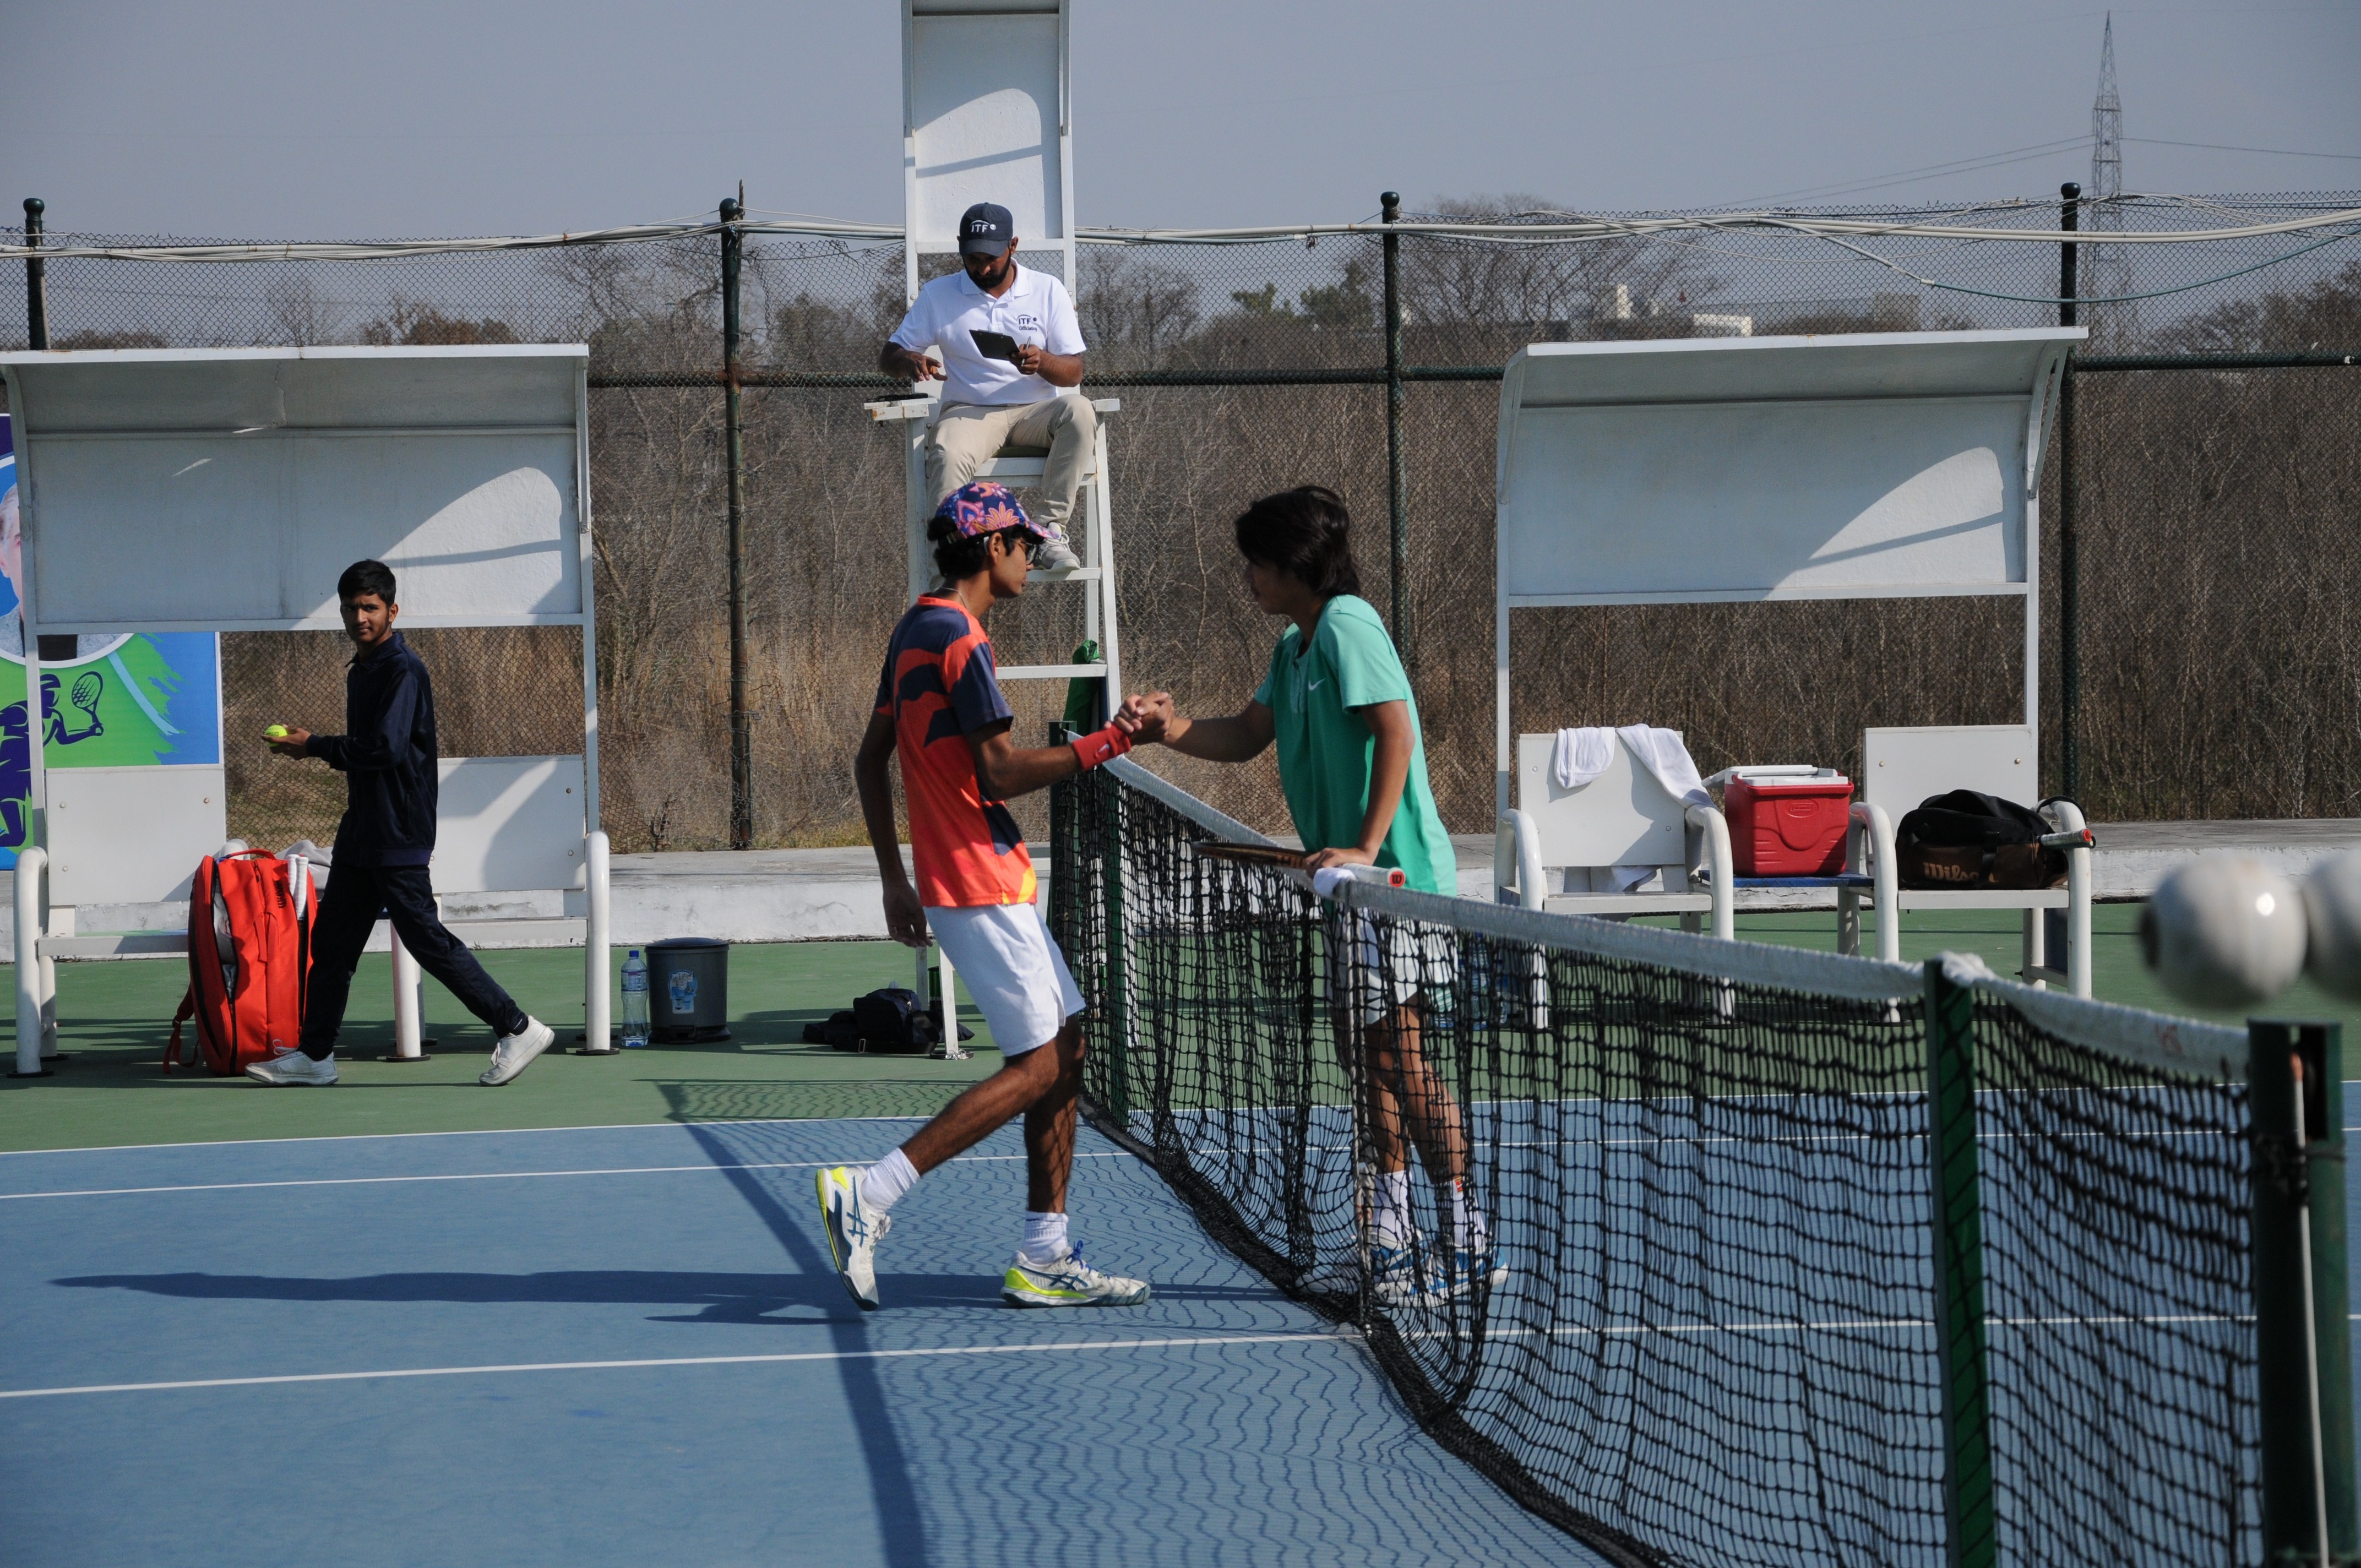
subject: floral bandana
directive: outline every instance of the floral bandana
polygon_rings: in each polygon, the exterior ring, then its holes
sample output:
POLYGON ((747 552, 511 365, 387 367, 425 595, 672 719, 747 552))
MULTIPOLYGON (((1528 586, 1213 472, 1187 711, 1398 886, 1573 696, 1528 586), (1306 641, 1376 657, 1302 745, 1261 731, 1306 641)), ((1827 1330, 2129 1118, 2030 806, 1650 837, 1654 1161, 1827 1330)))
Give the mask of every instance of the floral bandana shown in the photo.
POLYGON ((981 481, 966 484, 945 498, 933 515, 952 521, 961 536, 978 537, 1011 528, 1019 528, 1038 538, 1044 536, 1005 486, 981 481))

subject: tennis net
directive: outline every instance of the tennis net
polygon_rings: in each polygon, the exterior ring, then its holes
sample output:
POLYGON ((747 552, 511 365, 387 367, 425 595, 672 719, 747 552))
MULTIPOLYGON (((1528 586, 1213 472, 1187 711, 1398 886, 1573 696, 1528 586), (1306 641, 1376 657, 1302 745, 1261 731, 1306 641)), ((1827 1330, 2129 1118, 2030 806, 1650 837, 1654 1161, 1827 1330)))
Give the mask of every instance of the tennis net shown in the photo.
POLYGON ((1610 1563, 1659 1564, 1943 1563, 1956 1532, 1966 1562, 2224 1563, 2261 1555, 2244 1034, 2014 986, 1959 959, 1943 972, 1352 883, 1322 900, 1301 875, 1198 855, 1192 843, 1258 836, 1127 762, 1060 785, 1053 805, 1052 924, 1089 1006, 1088 1107, 1097 1124, 1156 1166, 1213 1236, 1291 1295, 1360 1330, 1403 1400, 1436 1438, 1610 1563), (1410 1150, 1411 1226, 1389 1225, 1381 1176, 1410 1150), (1446 1208, 1455 1170, 1473 1214, 1446 1208))

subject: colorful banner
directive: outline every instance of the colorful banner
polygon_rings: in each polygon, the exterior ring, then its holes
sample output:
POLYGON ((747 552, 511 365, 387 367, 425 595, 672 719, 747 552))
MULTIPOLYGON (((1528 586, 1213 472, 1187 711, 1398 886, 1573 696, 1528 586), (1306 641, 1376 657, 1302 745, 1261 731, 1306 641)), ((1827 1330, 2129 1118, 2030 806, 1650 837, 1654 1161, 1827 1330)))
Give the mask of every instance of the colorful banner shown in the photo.
MULTIPOLYGON (((218 763, 223 759, 218 641, 212 632, 75 636, 71 652, 52 643, 42 661, 43 759, 48 768, 218 763)), ((29 835, 32 771, 20 594, 24 554, 11 421, 0 414, 0 869, 11 868, 29 835)))

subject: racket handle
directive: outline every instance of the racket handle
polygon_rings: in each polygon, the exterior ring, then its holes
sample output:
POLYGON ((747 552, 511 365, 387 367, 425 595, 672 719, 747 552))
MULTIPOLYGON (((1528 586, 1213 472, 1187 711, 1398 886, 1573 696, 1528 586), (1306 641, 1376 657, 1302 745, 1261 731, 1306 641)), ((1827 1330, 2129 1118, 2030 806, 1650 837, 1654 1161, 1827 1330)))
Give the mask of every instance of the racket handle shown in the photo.
POLYGON ((2037 841, 2040 848, 2054 849, 2095 848, 2095 838, 2088 828, 2055 833, 2042 836, 2037 841))
POLYGON ((1312 878, 1315 894, 1323 898, 1334 897, 1341 884, 1349 881, 1368 882, 1396 888, 1406 886, 1406 876, 1400 869, 1367 866, 1340 866, 1322 869, 1313 872, 1312 878))

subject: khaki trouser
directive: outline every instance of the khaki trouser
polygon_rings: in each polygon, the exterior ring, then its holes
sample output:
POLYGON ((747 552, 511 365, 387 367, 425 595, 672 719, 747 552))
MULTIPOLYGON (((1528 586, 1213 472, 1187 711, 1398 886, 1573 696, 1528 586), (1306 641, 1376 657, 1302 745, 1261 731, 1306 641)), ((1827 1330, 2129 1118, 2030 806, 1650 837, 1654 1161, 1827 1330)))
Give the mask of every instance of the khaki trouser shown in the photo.
POLYGON ((1030 404, 991 405, 945 404, 925 445, 926 473, 935 504, 974 477, 977 469, 1006 447, 1048 449, 1034 519, 1054 537, 1064 541, 1066 523, 1095 443, 1096 413, 1088 398, 1077 392, 1030 404))

